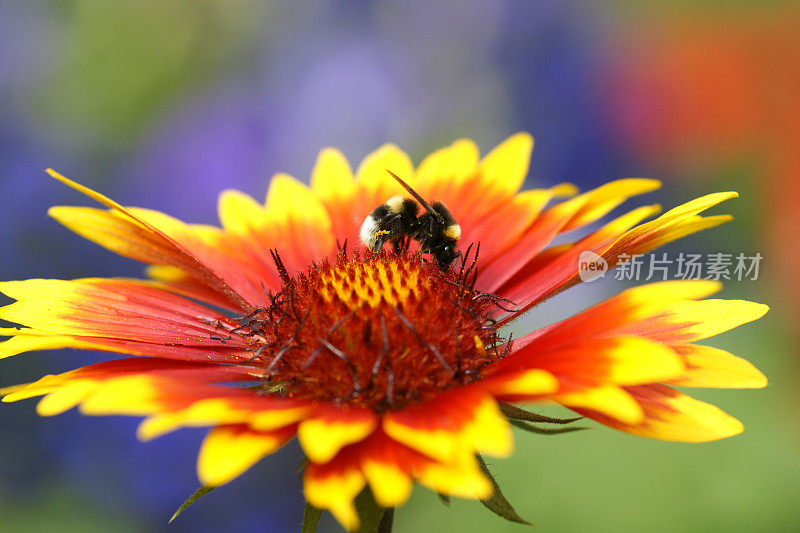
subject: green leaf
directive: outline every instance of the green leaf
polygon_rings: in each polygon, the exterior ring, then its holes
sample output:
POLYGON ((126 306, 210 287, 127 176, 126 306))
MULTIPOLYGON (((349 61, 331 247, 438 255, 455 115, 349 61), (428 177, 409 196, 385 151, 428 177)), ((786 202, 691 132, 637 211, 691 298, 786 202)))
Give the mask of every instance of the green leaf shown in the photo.
POLYGON ((574 426, 550 429, 548 428, 541 428, 523 421, 517 420, 510 420, 510 423, 514 426, 529 432, 544 435, 552 435, 561 434, 591 429, 589 427, 583 426, 574 426))
POLYGON ((215 486, 203 485, 194 492, 176 511, 170 519, 168 523, 172 523, 182 512, 199 499, 213 491, 217 487, 215 486))
POLYGON ((565 418, 555 418, 530 412, 510 404, 501 402, 499 405, 502 413, 510 420, 520 420, 529 422, 540 423, 565 424, 571 423, 582 419, 585 417, 565 418))
POLYGON ((323 511, 314 507, 307 502, 306 502, 304 510, 303 519, 301 529, 301 533, 316 533, 320 519, 322 515, 323 511))
POLYGON ((478 462, 482 471, 490 480, 493 486, 493 493, 491 497, 485 500, 481 500, 484 506, 499 516, 511 522, 529 525, 533 525, 519 516, 511 505, 504 496, 499 486, 489 470, 485 462, 481 456, 477 455, 478 462))

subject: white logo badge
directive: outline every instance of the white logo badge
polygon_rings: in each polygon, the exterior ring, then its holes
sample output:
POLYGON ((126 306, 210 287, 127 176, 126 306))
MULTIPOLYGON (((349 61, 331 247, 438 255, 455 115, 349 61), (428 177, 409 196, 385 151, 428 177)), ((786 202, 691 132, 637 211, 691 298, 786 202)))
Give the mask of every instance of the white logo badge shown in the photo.
POLYGON ((580 279, 584 282, 590 282, 600 278, 604 277, 608 269, 608 263, 603 257, 591 251, 583 251, 580 255, 578 261, 578 274, 580 279))

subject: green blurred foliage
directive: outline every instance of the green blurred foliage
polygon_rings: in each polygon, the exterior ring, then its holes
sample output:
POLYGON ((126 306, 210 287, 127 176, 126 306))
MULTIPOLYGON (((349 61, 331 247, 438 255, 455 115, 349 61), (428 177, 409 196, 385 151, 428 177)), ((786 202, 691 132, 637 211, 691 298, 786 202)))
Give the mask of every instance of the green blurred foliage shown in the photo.
POLYGON ((43 493, 36 498, 25 501, 9 501, 0 500, 0 530, 33 533, 105 533, 111 531, 118 533, 135 533, 143 530, 134 516, 120 516, 119 512, 109 513, 98 508, 95 502, 88 501, 75 494, 64 490, 64 484, 42 489, 43 493))
MULTIPOLYGON (((594 532, 705 532, 796 531, 800 520, 796 497, 800 494, 800 430, 798 426, 800 378, 800 361, 785 356, 792 348, 781 339, 780 330, 768 319, 716 338, 713 345, 730 350, 756 363, 771 379, 771 384, 764 390, 691 390, 693 396, 713 403, 742 420, 747 428, 743 434, 726 440, 703 444, 661 442, 625 435, 595 424, 591 431, 554 436, 536 436, 515 430, 516 449, 512 458, 487 460, 508 499, 521 515, 543 531, 594 532)), ((435 494, 417 486, 410 503, 396 513, 397 530, 437 533, 445 523, 455 531, 525 532, 518 524, 506 523, 476 503, 454 499, 450 509, 444 508, 435 494)), ((557 416, 569 412, 560 408, 531 406, 535 411, 557 416)))
POLYGON ((259 5, 244 1, 204 0, 141 0, 136 2, 116 1, 74 0, 70 2, 54 2, 59 19, 50 46, 55 67, 32 100, 32 112, 61 133, 66 130, 94 136, 81 142, 125 143, 137 135, 150 121, 166 112, 177 94, 183 95, 220 77, 220 71, 238 65, 248 44, 257 36, 257 31, 268 31, 261 22, 259 5))

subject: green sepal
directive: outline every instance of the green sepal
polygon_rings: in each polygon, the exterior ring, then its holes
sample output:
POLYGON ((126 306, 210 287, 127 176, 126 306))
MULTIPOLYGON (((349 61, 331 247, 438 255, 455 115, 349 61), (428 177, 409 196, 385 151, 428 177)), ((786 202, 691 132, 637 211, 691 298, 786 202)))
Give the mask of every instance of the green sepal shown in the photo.
POLYGON ((481 456, 477 455, 476 457, 482 472, 488 477, 492 484, 493 488, 493 494, 487 499, 481 501, 484 506, 499 516, 511 522, 529 525, 533 525, 518 515, 512 506, 507 500, 503 494, 498 484, 489 470, 485 462, 481 456))
POLYGON ((214 490, 217 486, 203 485, 196 490, 176 511, 172 516, 168 522, 171 523, 186 509, 202 497, 208 494, 214 490))
POLYGON ((508 421, 516 427, 532 433, 543 435, 552 435, 568 433, 578 431, 592 429, 585 426, 580 426, 576 427, 574 426, 559 428, 555 428, 551 429, 547 428, 541 428, 526 422, 512 419, 508 421))
POLYGON ((301 529, 301 533, 316 533, 323 510, 314 507, 307 502, 306 501, 303 515, 303 519, 301 529))
MULTIPOLYGON (((369 487, 365 487, 354 501, 359 518, 360 526, 357 533, 379 533, 385 530, 382 528, 384 516, 388 510, 378 505, 369 487)), ((391 523, 390 521, 388 531, 391 531, 391 523)))
POLYGON ((511 404, 500 402, 499 405, 501 412, 510 420, 519 420, 529 422, 537 423, 568 424, 582 419, 585 417, 563 418, 556 418, 529 412, 511 404))

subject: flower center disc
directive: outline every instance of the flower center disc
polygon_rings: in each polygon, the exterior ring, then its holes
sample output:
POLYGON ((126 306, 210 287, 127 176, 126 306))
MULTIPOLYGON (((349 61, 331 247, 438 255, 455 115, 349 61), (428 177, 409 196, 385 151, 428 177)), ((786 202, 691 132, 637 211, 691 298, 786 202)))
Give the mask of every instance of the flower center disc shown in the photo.
POLYGON ((271 298, 271 305, 259 311, 250 327, 254 353, 252 363, 263 369, 264 388, 270 393, 367 407, 377 411, 398 408, 441 391, 479 379, 481 368, 502 356, 497 347, 503 343, 490 317, 495 309, 493 296, 475 291, 467 281, 471 271, 456 267, 443 273, 433 262, 424 262, 418 253, 385 253, 347 258, 342 252, 334 264, 326 261, 293 278, 285 276, 282 290, 271 298))

